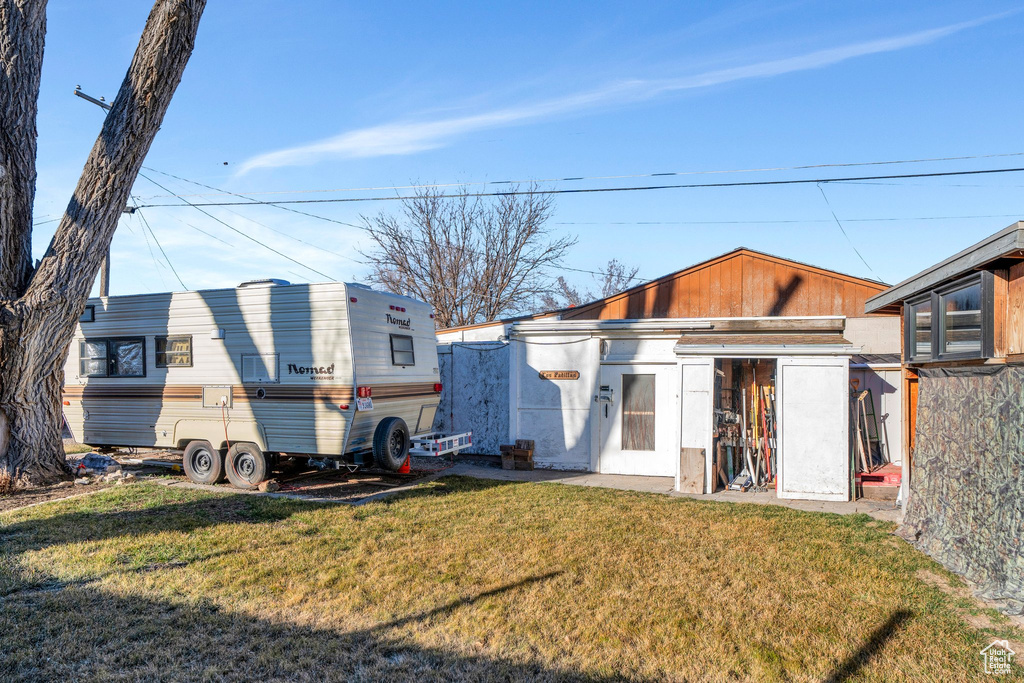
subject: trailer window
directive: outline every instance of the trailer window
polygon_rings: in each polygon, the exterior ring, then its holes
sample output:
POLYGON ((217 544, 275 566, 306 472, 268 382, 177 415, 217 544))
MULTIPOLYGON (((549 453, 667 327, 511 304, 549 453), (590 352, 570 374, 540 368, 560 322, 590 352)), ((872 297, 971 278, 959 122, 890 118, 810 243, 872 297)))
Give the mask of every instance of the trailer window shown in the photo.
POLYGON ((80 376, 86 377, 93 376, 107 376, 107 345, 106 340, 93 341, 91 340, 85 340, 80 343, 80 376))
POLYGON ((156 355, 155 362, 157 367, 192 366, 192 336, 187 336, 155 337, 156 355))
POLYGON ((132 338, 130 339, 115 339, 83 340, 80 344, 80 375, 87 377, 145 377, 145 343, 143 338, 132 338))
POLYGON ((411 336, 391 334, 390 339, 393 365, 415 365, 414 359, 413 340, 411 336))

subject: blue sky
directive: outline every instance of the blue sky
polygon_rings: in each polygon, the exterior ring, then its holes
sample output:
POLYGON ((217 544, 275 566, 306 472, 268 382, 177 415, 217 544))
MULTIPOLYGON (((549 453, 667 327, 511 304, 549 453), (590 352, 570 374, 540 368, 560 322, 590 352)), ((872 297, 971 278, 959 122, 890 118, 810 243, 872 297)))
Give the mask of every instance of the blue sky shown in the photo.
MULTIPOLYGON (((267 200, 396 195, 396 190, 321 192, 348 188, 773 168, 803 165, 1023 153, 1024 6, 1011 3, 878 2, 838 3, 399 3, 295 2, 286 10, 277 2, 222 0, 207 7, 193 56, 145 165, 151 169, 267 200)), ((551 228, 580 237, 565 265, 595 271, 615 257, 651 279, 742 245, 848 273, 897 282, 1024 216, 1024 173, 824 185, 829 204, 866 261, 866 267, 840 231, 817 185, 807 185, 559 195, 551 228)), ((89 3, 51 0, 40 104, 35 253, 41 256, 71 192, 102 122, 102 110, 72 95, 74 87, 112 100, 126 71, 149 9, 146 2, 89 3)), ((148 208, 142 212, 185 285, 192 289, 228 286, 256 277, 279 277, 293 281, 360 280, 365 273, 358 251, 369 246, 361 230, 264 206, 208 209, 222 224, 192 208, 148 208), (256 238, 322 275, 259 247, 223 224, 256 238)), ((137 215, 123 219, 113 243, 112 294, 181 289, 137 215)), ((660 182, 720 182, 1024 167, 1024 155, 886 166, 695 175, 653 179, 660 182)), ((394 201, 297 206, 343 223, 399 207, 394 201)), ((221 200, 225 196, 151 171, 143 173, 193 202, 221 200)), ((650 185, 650 177, 544 183, 553 189, 650 185)), ((178 201, 142 177, 133 191, 143 205, 178 201)), ((590 275, 571 273, 571 282, 594 288, 590 275)))

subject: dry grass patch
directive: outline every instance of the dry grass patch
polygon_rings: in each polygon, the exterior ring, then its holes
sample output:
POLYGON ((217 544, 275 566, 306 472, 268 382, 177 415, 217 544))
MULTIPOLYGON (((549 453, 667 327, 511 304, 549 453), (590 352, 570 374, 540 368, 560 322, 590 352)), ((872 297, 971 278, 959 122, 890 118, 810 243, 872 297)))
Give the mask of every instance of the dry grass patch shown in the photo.
POLYGON ((522 679, 821 680, 984 680, 978 653, 994 636, 1021 639, 1020 631, 1006 625, 980 631, 961 621, 953 597, 916 577, 918 570, 941 572, 936 564, 891 536, 892 527, 863 516, 847 517, 552 484, 512 484, 448 477, 384 502, 353 508, 153 486, 120 487, 85 498, 0 515, 0 678, 395 680, 413 677, 432 680, 522 679))

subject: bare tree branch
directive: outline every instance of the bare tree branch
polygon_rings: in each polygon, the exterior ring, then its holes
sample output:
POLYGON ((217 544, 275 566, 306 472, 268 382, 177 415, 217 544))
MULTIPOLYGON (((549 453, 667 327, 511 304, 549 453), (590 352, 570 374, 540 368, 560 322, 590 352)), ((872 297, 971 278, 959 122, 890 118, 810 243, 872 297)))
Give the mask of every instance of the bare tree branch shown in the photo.
POLYGON ((386 290, 411 296, 432 303, 439 328, 473 324, 528 310, 550 287, 550 269, 556 267, 576 241, 573 237, 553 237, 545 226, 553 211, 551 196, 535 194, 504 195, 492 200, 488 198, 448 197, 438 188, 421 188, 413 199, 403 200, 401 216, 384 213, 362 220, 376 246, 364 254, 373 268, 369 280, 386 290))

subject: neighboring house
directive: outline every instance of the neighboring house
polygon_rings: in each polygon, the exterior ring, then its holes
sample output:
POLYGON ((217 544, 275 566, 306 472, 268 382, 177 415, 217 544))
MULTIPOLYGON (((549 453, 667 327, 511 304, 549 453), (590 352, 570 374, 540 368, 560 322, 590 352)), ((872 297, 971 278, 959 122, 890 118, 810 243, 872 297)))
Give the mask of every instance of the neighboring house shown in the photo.
POLYGON ((1024 524, 1024 381, 1024 223, 1018 222, 868 300, 866 310, 870 313, 901 314, 903 322, 903 355, 909 456, 905 461, 904 480, 910 486, 901 533, 948 567, 975 581, 989 596, 1007 598, 1012 610, 1024 614, 1024 555, 1019 544, 1024 524))
POLYGON ((703 487, 710 493, 718 482, 713 467, 716 455, 735 464, 736 451, 725 452, 716 434, 716 416, 736 409, 752 382, 773 388, 776 405, 778 493, 780 497, 847 501, 851 495, 849 381, 852 375, 876 389, 876 414, 893 416, 886 424, 890 457, 898 462, 902 456, 898 315, 864 316, 865 301, 885 290, 886 285, 742 248, 609 297, 571 309, 437 332, 442 378, 441 429, 474 429, 476 445, 486 444, 486 450, 522 437, 536 441, 535 462, 543 467, 625 474, 674 476, 680 486, 681 448, 703 450, 703 487))

